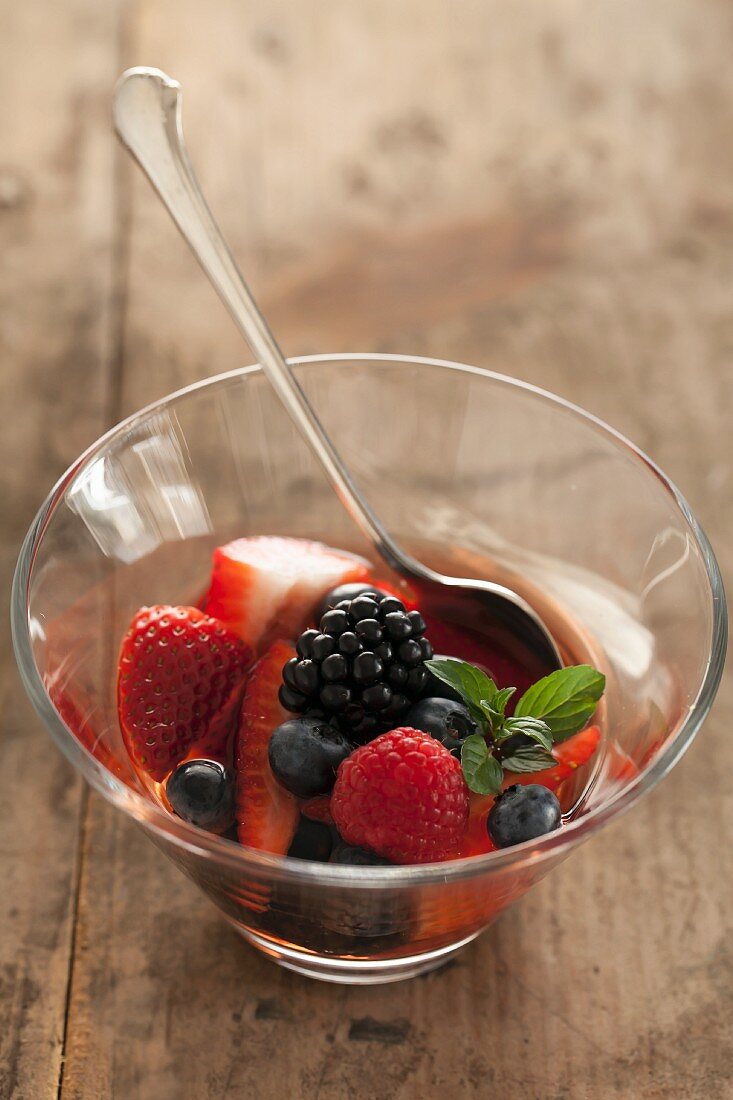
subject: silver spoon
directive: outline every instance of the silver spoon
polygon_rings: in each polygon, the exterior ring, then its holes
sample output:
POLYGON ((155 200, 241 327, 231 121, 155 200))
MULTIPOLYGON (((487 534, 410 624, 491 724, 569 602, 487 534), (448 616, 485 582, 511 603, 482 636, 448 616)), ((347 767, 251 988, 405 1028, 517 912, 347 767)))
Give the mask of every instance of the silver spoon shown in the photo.
POLYGON ((526 645, 548 671, 563 666, 557 646, 539 616, 516 592, 494 582, 445 576, 419 563, 398 546, 354 484, 347 469, 292 372, 246 284, 200 190, 185 149, 181 119, 181 85, 156 68, 136 67, 123 72, 114 94, 113 113, 116 132, 147 175, 182 234, 220 296, 265 373, 353 520, 381 557, 398 574, 420 582, 422 600, 438 614, 442 606, 455 608, 458 592, 466 623, 479 616, 483 623, 494 624, 526 645))

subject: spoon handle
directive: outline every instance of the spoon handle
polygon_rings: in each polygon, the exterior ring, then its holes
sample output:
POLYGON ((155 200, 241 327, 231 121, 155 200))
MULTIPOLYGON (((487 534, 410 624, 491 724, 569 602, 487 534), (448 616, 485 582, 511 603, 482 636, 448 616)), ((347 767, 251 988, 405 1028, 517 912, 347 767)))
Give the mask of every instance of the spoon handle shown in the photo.
POLYGON ((216 289, 281 400, 325 472, 346 510, 387 563, 404 571, 406 563, 419 576, 430 572, 404 554, 391 539, 366 501, 362 497, 294 375, 245 282, 201 192, 185 148, 181 118, 181 85, 156 68, 136 67, 123 72, 115 90, 113 112, 116 131, 156 189, 180 231, 216 289))

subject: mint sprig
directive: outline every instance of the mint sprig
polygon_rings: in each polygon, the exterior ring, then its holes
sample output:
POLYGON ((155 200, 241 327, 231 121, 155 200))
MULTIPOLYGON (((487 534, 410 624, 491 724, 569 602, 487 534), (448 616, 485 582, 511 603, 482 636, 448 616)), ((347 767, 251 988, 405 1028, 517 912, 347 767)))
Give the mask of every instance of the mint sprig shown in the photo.
POLYGON ((579 665, 555 671, 530 687, 518 702, 514 712, 517 717, 531 716, 543 719, 551 729, 554 741, 562 741, 584 727, 594 712, 605 687, 605 676, 589 665, 579 665))
POLYGON ((496 794, 501 788, 503 777, 502 765, 490 751, 485 738, 478 734, 467 736, 461 748, 461 762, 465 778, 470 790, 480 794, 489 795, 496 794))
POLYGON ((481 731, 466 738, 462 746, 461 761, 466 782, 470 790, 483 795, 496 794, 501 789, 504 771, 521 774, 542 770, 556 763, 551 751, 554 743, 566 740, 585 726, 594 712, 605 687, 605 676, 587 664, 557 670, 533 684, 517 702, 512 716, 506 716, 506 706, 517 689, 513 687, 498 688, 492 679, 473 665, 456 659, 427 660, 426 665, 435 676, 455 690, 461 697, 481 731))

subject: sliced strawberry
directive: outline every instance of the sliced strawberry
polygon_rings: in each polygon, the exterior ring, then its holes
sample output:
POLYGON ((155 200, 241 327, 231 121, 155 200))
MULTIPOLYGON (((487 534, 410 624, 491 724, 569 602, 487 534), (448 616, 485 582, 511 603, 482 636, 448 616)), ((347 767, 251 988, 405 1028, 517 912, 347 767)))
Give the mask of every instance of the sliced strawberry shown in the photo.
POLYGON ((323 795, 311 799, 301 804, 300 811, 303 816, 311 820, 323 823, 329 825, 334 825, 334 820, 331 811, 331 800, 330 795, 323 795))
POLYGON ((263 536, 236 540, 215 550, 211 584, 206 603, 206 612, 217 617, 254 649, 261 652, 272 638, 297 637, 320 598, 333 587, 343 583, 365 580, 369 574, 368 563, 353 555, 332 549, 320 543, 300 539, 263 536))
POLYGON ((541 784, 555 791, 562 781, 570 777, 577 768, 588 762, 597 750, 601 735, 600 729, 594 725, 577 733, 565 741, 552 747, 552 754, 558 762, 555 766, 537 772, 520 774, 505 772, 503 789, 516 784, 541 784))
POLYGON ((268 743, 273 730, 290 716, 277 701, 283 666, 294 654, 294 647, 284 642, 275 642, 254 668, 247 685, 242 705, 236 751, 236 814, 238 838, 242 844, 276 854, 286 854, 297 827, 300 812, 295 798, 278 784, 271 771, 268 758, 268 743))
POLYGON ((123 640, 119 659, 117 687, 118 714, 124 741, 133 763, 142 776, 160 783, 176 765, 187 756, 201 755, 229 764, 233 731, 246 673, 252 662, 250 648, 213 618, 193 607, 158 606, 139 609, 123 640))

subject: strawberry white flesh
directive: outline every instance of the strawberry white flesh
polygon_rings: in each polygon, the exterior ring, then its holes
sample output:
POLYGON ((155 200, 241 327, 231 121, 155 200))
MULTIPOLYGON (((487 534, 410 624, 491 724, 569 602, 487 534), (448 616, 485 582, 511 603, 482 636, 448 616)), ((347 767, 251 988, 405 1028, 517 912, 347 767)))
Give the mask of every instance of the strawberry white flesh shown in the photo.
POLYGON ((215 616, 259 653, 273 638, 296 638, 319 601, 330 589, 343 583, 366 580, 369 574, 369 564, 361 558, 316 542, 291 538, 262 536, 235 540, 214 550, 211 586, 206 601, 207 613, 215 616))

